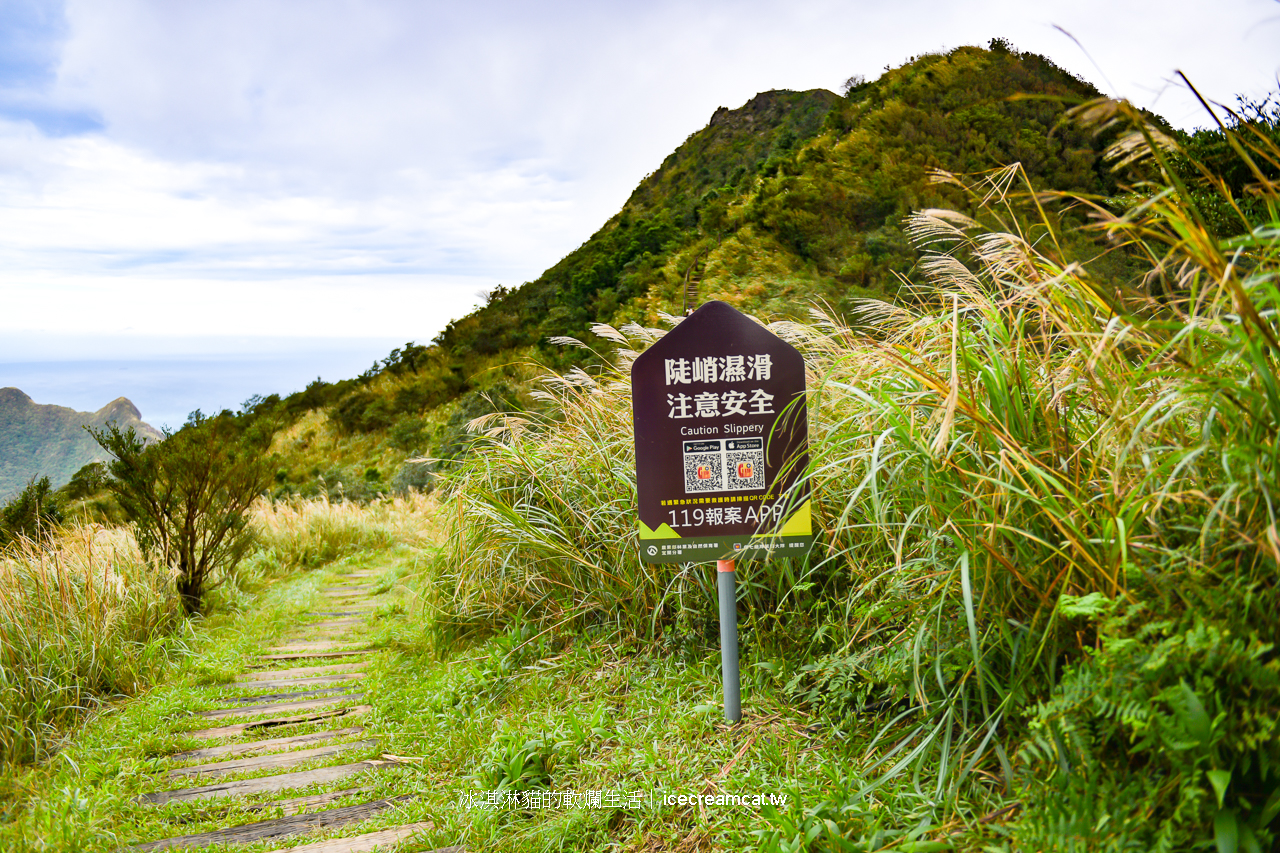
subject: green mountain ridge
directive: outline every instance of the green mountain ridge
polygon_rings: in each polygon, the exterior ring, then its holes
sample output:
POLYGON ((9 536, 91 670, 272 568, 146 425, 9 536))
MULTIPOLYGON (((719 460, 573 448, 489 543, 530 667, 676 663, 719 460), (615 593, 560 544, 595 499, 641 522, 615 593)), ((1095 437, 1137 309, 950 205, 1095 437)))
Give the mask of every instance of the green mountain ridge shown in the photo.
POLYGON ((653 322, 658 311, 680 311, 686 288, 694 284, 702 298, 722 298, 748 310, 781 313, 799 310, 798 298, 824 300, 843 312, 859 296, 894 296, 918 259, 899 223, 914 210, 932 206, 966 206, 961 196, 929 180, 934 169, 973 173, 1017 162, 1044 188, 1105 194, 1114 191, 1117 180, 1100 157, 1111 137, 1074 126, 1064 116, 1071 105, 1100 96, 1097 89, 1043 58, 993 42, 994 50, 971 47, 922 56, 872 82, 854 85, 843 98, 825 90, 764 92, 736 110, 719 109, 636 188, 622 209, 586 242, 531 283, 493 293, 488 304, 449 325, 435 342, 449 358, 465 363, 470 356, 535 346, 553 360, 559 355, 544 342, 555 335, 585 336, 593 322, 653 322))
MULTIPOLYGON (((844 97, 824 90, 762 92, 737 109, 720 108, 638 185, 621 209, 585 242, 530 283, 494 289, 482 307, 450 323, 430 345, 410 344, 358 379, 313 386, 284 400, 266 398, 247 413, 254 417, 271 413, 289 437, 276 445, 283 458, 280 487, 310 493, 319 482, 367 480, 370 490, 405 483, 421 483, 402 466, 407 456, 449 457, 465 441, 463 423, 498 406, 484 395, 531 406, 517 391, 528 376, 520 365, 534 360, 560 370, 591 361, 589 351, 554 344, 562 336, 587 341, 594 323, 655 325, 661 312, 679 313, 687 303, 719 298, 751 313, 802 317, 813 302, 847 315, 861 298, 909 299, 920 255, 902 229, 905 216, 924 207, 948 207, 971 213, 965 196, 931 178, 936 169, 974 173, 1018 162, 1037 187, 1109 196, 1121 181, 1100 156, 1114 136, 1079 127, 1066 117, 1070 106, 1099 97, 1099 90, 1038 55, 1018 52, 997 39, 989 50, 971 46, 919 57, 871 82, 852 81, 844 97), (289 431, 309 411, 327 413, 296 432, 289 431)), ((1121 253, 1106 271, 1120 286, 1130 279, 1121 253)), ((1097 243, 1073 247, 1081 257, 1099 254, 1097 243)), ((1084 214, 1064 208, 1056 215, 1082 218, 1084 214)))
MULTIPOLYGON (((292 396, 254 398, 239 415, 249 420, 266 419, 276 432, 277 494, 363 496, 431 482, 424 469, 445 465, 467 448, 466 422, 498 409, 533 408, 539 404, 528 393, 534 362, 559 370, 592 362, 591 351, 557 344, 565 336, 588 342, 596 323, 656 325, 663 313, 675 314, 704 300, 720 299, 752 314, 804 318, 813 303, 850 317, 861 299, 912 300, 926 280, 916 269, 921 256, 902 226, 911 212, 936 206, 979 216, 966 195, 935 177, 939 170, 972 174, 1016 164, 1037 189, 1069 191, 1109 200, 1137 173, 1116 174, 1101 155, 1119 131, 1083 128, 1068 117, 1070 107, 1101 97, 1096 88, 1044 58, 993 40, 990 50, 969 46, 916 58, 870 82, 851 80, 844 97, 825 90, 762 92, 737 109, 719 108, 635 188, 623 207, 582 244, 532 282, 492 290, 485 305, 451 323, 429 344, 409 343, 361 376, 334 383, 316 382, 292 396), (415 456, 444 460, 427 466, 407 461, 415 456)), ((1080 228, 1062 227, 1079 244, 1065 247, 1068 257, 1093 260, 1089 268, 1117 290, 1135 286, 1129 255, 1107 249, 1080 228)), ((1044 209, 1066 227, 1081 224, 1087 213, 1045 198, 1044 209)))
POLYGON ((704 206, 748 189, 761 169, 820 132, 827 114, 841 99, 833 93, 819 89, 802 92, 779 90, 760 93, 737 110, 717 109, 706 126, 693 134, 637 186, 620 212, 608 220, 590 239, 536 279, 513 290, 498 288, 482 308, 449 324, 434 343, 454 357, 541 345, 551 336, 583 334, 593 322, 608 321, 621 307, 645 297, 658 271, 676 248, 698 232, 704 206))
POLYGON ((132 428, 141 436, 156 441, 163 439, 161 432, 142 421, 138 408, 126 397, 118 397, 94 413, 79 412, 67 407, 36 403, 26 394, 15 387, 0 388, 0 501, 7 501, 19 492, 32 477, 48 476, 54 489, 68 483, 75 472, 88 463, 107 459, 107 455, 82 426, 102 427, 109 422, 132 428))

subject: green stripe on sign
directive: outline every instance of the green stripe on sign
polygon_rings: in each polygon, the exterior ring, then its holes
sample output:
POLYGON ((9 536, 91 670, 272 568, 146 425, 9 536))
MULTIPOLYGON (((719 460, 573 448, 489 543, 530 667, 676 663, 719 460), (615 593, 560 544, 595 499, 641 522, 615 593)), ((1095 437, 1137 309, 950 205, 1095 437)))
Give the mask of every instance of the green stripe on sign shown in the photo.
POLYGON ((664 523, 660 524, 656 531, 650 529, 642 520, 638 522, 639 524, 639 537, 641 540, 652 539, 677 539, 682 538, 668 524, 664 523))

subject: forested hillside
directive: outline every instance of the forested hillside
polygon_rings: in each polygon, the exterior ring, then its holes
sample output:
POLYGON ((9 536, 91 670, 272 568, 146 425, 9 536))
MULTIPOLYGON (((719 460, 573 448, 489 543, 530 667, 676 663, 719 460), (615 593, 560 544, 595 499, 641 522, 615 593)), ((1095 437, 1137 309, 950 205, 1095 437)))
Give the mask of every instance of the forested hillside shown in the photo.
MULTIPOLYGON (((824 90, 764 92, 737 109, 721 108, 641 182, 621 210, 579 247, 533 282, 493 290, 486 305, 451 324, 429 344, 409 344, 361 377, 335 384, 318 383, 286 400, 257 399, 246 414, 272 417, 281 429, 276 446, 284 461, 277 477, 280 493, 327 491, 359 496, 429 482, 433 464, 404 466, 406 458, 424 456, 449 461, 466 445, 465 422, 499 407, 532 405, 521 393, 523 363, 535 361, 563 369, 592 357, 588 351, 549 344, 553 336, 584 337, 594 322, 654 324, 659 312, 680 313, 687 300, 720 299, 762 314, 803 316, 810 304, 823 302, 842 315, 862 296, 911 299, 906 290, 923 281, 902 222, 914 210, 942 205, 975 213, 963 193, 930 177, 935 169, 970 173, 1018 161, 1038 186, 1104 197, 1114 193, 1120 179, 1099 156, 1112 135, 1081 127, 1065 117, 1071 106, 1098 96, 1097 90, 1038 55, 1017 52, 997 39, 989 50, 970 46, 919 57, 871 82, 851 78, 842 97, 824 90)), ((1121 284, 1132 278, 1121 253, 1095 265, 1121 284)), ((1068 248, 1078 256, 1098 255, 1098 245, 1070 231, 1080 243, 1068 248)), ((1078 223, 1084 212, 1050 206, 1050 213, 1078 223)))
POLYGON ((796 310, 795 297, 826 299, 839 309, 859 294, 895 294, 917 258, 902 232, 902 219, 916 208, 965 203, 960 195, 928 180, 930 169, 971 172, 1017 161, 1042 185, 1065 191, 1104 193, 1115 188, 1115 179, 1098 157, 1107 139, 1063 121, 1067 107, 1100 93, 1038 55, 1016 53, 997 41, 994 51, 971 48, 921 57, 869 83, 851 79, 843 99, 825 91, 763 93, 735 111, 721 109, 639 185, 622 209, 582 246, 531 284, 494 295, 489 305, 452 324, 435 342, 454 357, 541 344, 548 336, 584 334, 591 323, 651 318, 655 310, 680 310, 685 283, 696 282, 704 298, 718 297, 750 309, 796 310))
POLYGON ((84 465, 107 458, 105 453, 85 430, 84 425, 100 428, 109 422, 117 422, 122 428, 133 427, 139 435, 151 440, 160 439, 160 432, 142 421, 139 410, 126 398, 118 398, 94 413, 77 412, 67 407, 38 404, 17 388, 1 388, 0 393, 0 504, 16 495, 32 477, 45 476, 55 488, 68 483, 76 472, 84 465))

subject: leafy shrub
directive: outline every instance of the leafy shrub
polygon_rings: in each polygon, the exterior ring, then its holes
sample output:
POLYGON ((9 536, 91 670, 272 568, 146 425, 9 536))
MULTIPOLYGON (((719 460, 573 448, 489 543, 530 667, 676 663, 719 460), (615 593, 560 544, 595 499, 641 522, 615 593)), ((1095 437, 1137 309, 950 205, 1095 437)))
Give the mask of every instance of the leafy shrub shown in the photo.
POLYGON ((384 396, 370 389, 364 388, 353 391, 341 399, 333 409, 330 416, 332 421, 346 434, 371 432, 386 429, 391 423, 394 416, 393 403, 384 396))
POLYGON ((388 440, 391 445, 398 449, 411 452, 424 452, 429 443, 434 431, 430 422, 421 416, 409 415, 399 418, 389 431, 388 440))
POLYGON ((391 491, 395 494, 404 494, 411 491, 429 492, 437 485, 439 477, 436 463, 426 460, 418 461, 410 460, 405 462, 391 479, 391 491))
POLYGON ((19 494, 0 510, 0 547, 24 539, 40 542, 49 541, 64 518, 54 494, 48 477, 37 478, 33 477, 19 494))
POLYGON ((403 414, 414 414, 435 408, 454 398, 466 390, 467 384, 461 377, 452 371, 438 370, 418 375, 414 380, 398 389, 394 395, 394 411, 403 414))
POLYGON ((82 467, 73 475, 68 483, 62 490, 69 500, 80 500, 97 494, 105 488, 109 476, 106 464, 102 462, 92 462, 82 467))
POLYGON ((148 446, 130 428, 122 432, 113 422, 101 430, 90 430, 97 442, 113 457, 109 487, 135 525, 137 539, 147 557, 175 571, 179 596, 188 614, 200 610, 204 587, 217 573, 230 573, 253 545, 246 523, 245 510, 268 488, 275 464, 265 451, 269 435, 245 431, 228 412, 210 419, 195 411, 182 430, 148 446))
POLYGON ((1256 588, 1209 596, 1192 611, 1176 614, 1153 612, 1149 604, 1135 604, 1098 627, 1099 649, 1067 671, 1051 698, 1032 709, 1030 732, 1020 755, 1029 773, 1030 808, 1018 836, 1037 849, 1066 849, 1087 840, 1091 849, 1125 849, 1136 841, 1149 850, 1183 849, 1212 825, 1219 849, 1272 850, 1277 836, 1274 820, 1280 809, 1280 742, 1274 737, 1280 722, 1280 662, 1274 656, 1278 636, 1274 619, 1259 616, 1277 612, 1277 590, 1256 588))
POLYGON ((480 418, 498 413, 519 411, 523 408, 514 389, 508 383, 500 382, 487 389, 471 391, 461 397, 442 430, 433 455, 441 461, 452 462, 464 457, 477 440, 475 434, 468 429, 468 425, 480 418))

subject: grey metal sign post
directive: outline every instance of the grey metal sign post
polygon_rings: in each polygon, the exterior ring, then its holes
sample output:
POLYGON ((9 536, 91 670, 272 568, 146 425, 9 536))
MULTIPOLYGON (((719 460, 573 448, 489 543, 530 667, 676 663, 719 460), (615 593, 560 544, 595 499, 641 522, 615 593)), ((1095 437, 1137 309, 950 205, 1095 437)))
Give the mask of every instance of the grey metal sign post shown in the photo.
POLYGON ((722 688, 724 703, 724 715, 727 722, 736 723, 741 720, 740 687, 736 603, 736 587, 735 562, 731 560, 718 560, 717 565, 717 583, 720 626, 722 669, 722 688))
POLYGON ((806 553, 812 542, 809 493, 803 475, 807 462, 807 420, 803 359, 800 352, 727 303, 710 301, 699 308, 637 358, 632 369, 632 396, 636 449, 640 556, 647 563, 717 562, 726 720, 740 720, 736 610, 736 561, 806 553))

